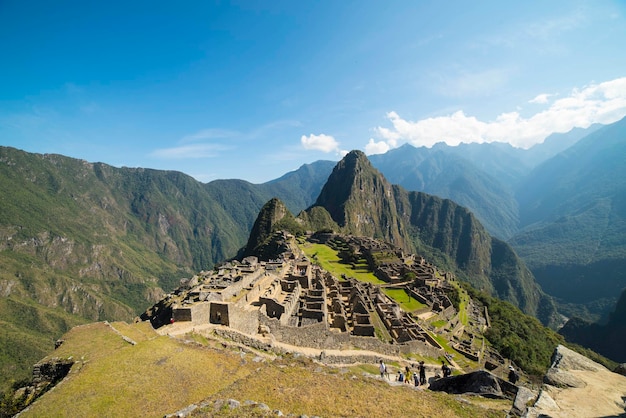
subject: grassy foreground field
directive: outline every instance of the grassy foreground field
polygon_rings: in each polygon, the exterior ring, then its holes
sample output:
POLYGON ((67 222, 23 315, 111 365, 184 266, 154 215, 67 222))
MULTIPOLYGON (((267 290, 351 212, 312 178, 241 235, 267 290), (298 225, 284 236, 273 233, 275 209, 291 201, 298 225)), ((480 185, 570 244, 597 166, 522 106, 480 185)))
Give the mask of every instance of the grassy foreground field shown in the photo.
MULTIPOLYGON (((285 356, 272 358, 224 344, 210 337, 189 336, 183 340, 158 335, 145 323, 134 324, 114 323, 113 328, 104 323, 95 323, 72 329, 64 338, 66 342, 53 353, 54 357, 73 358, 76 362, 66 379, 34 403, 21 417, 71 416, 76 417, 111 416, 138 417, 156 417, 175 412, 195 402, 235 399, 243 403, 247 400, 264 403, 271 409, 299 415, 339 416, 484 417, 499 417, 510 404, 500 401, 476 400, 416 389, 406 386, 392 386, 360 368, 336 368, 324 366, 304 357, 285 356), (124 340, 124 335, 137 343, 133 346, 124 340)), ((192 416, 270 416, 257 411, 223 409, 218 411, 210 407, 196 410, 192 416)))

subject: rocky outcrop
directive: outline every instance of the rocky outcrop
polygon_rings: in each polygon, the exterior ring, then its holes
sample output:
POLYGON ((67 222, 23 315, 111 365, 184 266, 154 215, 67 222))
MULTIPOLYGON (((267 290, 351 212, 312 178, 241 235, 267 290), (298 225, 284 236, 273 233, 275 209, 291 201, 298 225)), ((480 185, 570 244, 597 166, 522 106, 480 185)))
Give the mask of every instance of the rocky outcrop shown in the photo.
MULTIPOLYGON (((563 346, 559 345, 554 352, 552 364, 545 377, 537 399, 526 409, 518 412, 522 417, 532 418, 547 416, 554 418, 621 416, 626 415, 626 377, 613 372, 585 357, 563 346)), ((518 404, 524 405, 523 401, 518 404)))
POLYGON ((22 408, 28 406, 40 396, 53 387, 67 376, 75 362, 70 358, 66 359, 62 358, 54 357, 49 359, 44 359, 33 366, 32 379, 29 384, 16 390, 14 394, 14 399, 19 399, 22 408))
POLYGON ((289 211, 283 202, 276 198, 273 198, 265 204, 259 213, 250 234, 248 242, 242 256, 248 256, 253 255, 262 260, 268 260, 276 257, 289 249, 284 240, 274 239, 274 233, 281 229, 288 230, 293 233, 299 232, 302 228, 289 211))
POLYGON ((487 371, 482 370, 475 372, 433 380, 430 384, 429 389, 435 391, 443 391, 450 394, 474 394, 490 398, 513 399, 518 391, 518 387, 494 375, 487 371))
POLYGON ((626 289, 623 290, 614 310, 610 315, 609 320, 606 324, 592 323, 576 317, 570 319, 559 331, 568 341, 587 347, 615 361, 622 363, 626 361, 626 331, 626 289))

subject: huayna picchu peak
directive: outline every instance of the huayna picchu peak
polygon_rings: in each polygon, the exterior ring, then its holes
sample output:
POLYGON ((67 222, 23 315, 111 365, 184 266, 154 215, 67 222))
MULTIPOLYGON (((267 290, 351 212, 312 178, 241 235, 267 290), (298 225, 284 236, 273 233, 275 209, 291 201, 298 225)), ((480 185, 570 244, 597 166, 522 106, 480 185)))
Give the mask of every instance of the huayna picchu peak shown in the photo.
POLYGON ((396 245, 407 249, 412 247, 410 239, 402 227, 395 204, 393 187, 378 170, 373 167, 363 152, 359 151, 351 151, 334 168, 323 188, 313 207, 322 207, 327 210, 333 220, 346 232, 356 235, 369 236, 386 240, 396 245))

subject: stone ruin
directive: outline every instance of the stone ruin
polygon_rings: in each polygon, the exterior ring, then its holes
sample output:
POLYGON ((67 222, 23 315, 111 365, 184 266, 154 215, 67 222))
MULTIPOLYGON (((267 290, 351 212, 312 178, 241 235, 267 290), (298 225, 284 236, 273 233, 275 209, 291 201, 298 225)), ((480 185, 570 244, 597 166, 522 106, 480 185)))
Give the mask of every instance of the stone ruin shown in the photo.
MULTIPOLYGON (((389 244, 368 238, 316 233, 315 240, 331 244, 340 243, 342 250, 341 254, 355 261, 366 259, 370 267, 378 253, 385 262, 378 262, 377 276, 387 284, 379 285, 362 282, 350 277, 337 278, 310 262, 296 246, 276 260, 260 261, 255 257, 248 257, 240 261, 233 260, 218 266, 210 272, 203 272, 185 281, 181 287, 165 299, 169 310, 162 309, 160 315, 171 314, 170 321, 153 321, 153 325, 177 322, 222 325, 247 334, 261 333, 291 344, 321 348, 352 347, 373 348, 384 351, 381 347, 389 342, 412 347, 414 351, 431 351, 434 356, 442 355, 443 349, 431 334, 435 329, 417 319, 420 314, 434 315, 447 321, 463 334, 458 314, 446 294, 447 283, 455 278, 452 274, 439 272, 421 257, 405 253, 389 244), (401 289, 425 306, 409 314, 382 291, 386 287, 401 289)), ((472 358, 476 357, 468 350, 458 350, 472 358)))

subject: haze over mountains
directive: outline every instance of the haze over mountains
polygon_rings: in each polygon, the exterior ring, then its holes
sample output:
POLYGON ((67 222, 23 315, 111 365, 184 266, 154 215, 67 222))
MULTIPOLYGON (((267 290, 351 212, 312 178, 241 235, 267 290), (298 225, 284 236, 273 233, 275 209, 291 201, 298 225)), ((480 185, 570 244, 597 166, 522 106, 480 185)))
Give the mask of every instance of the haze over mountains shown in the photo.
POLYGON ((62 332, 82 321, 132 318, 185 277, 235 255, 246 243, 260 209, 272 198, 277 196, 294 215, 308 208, 302 215, 318 226, 345 228, 348 233, 373 235, 432 257, 476 285, 512 302, 548 323, 554 319, 551 301, 536 284, 531 270, 545 291, 558 298, 561 313, 580 313, 592 320, 610 312, 626 283, 626 179, 626 119, 612 125, 555 136, 527 151, 500 144, 437 145, 431 149, 408 146, 366 159, 363 153, 353 152, 338 164, 324 160, 309 164, 274 181, 257 185, 239 180, 221 180, 203 184, 182 173, 143 169, 117 168, 56 155, 31 154, 11 148, 0 147, 0 248, 1 376, 22 376, 16 370, 25 370, 36 362, 62 332))

